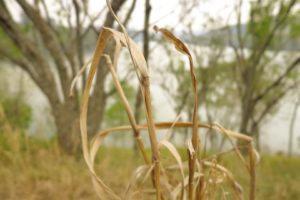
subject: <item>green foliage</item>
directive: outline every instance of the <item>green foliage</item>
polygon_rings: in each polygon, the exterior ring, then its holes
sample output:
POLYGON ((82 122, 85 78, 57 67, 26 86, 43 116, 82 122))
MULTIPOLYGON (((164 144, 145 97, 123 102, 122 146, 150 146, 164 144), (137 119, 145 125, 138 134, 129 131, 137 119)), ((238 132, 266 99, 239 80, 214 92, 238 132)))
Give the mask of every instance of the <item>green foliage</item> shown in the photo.
POLYGON ((231 81, 227 81, 233 79, 232 74, 232 67, 237 64, 234 62, 219 62, 205 68, 199 69, 199 76, 198 80, 202 80, 202 84, 204 89, 205 89, 204 94, 206 98, 205 100, 208 105, 215 108, 221 108, 225 106, 233 106, 236 102, 233 97, 237 96, 237 92, 231 81))
POLYGON ((106 116, 108 120, 108 123, 113 126, 115 125, 126 124, 128 121, 126 117, 126 113, 122 111, 125 109, 124 108, 122 104, 119 102, 115 102, 110 106, 106 112, 106 116))
MULTIPOLYGON (((20 49, 17 48, 4 32, 0 27, 0 44, 1 46, 5 46, 5 50, 11 55, 16 58, 19 58, 21 55, 20 49)), ((0 59, 5 58, 5 56, 1 54, 0 55, 0 59)))
MULTIPOLYGON (((105 114, 106 119, 103 121, 105 121, 107 126, 114 126, 128 124, 128 120, 127 115, 124 109, 124 107, 116 93, 116 92, 113 85, 111 91, 112 89, 115 93, 112 96, 111 100, 113 101, 111 105, 106 109, 105 114)), ((122 87, 126 96, 131 104, 133 104, 134 99, 135 95, 134 88, 131 86, 125 83, 122 83, 122 87)))
POLYGON ((300 10, 296 8, 287 16, 289 1, 269 0, 259 3, 253 3, 250 15, 251 18, 250 23, 247 24, 247 31, 246 36, 251 38, 251 49, 256 50, 262 47, 272 31, 274 34, 274 39, 270 43, 268 47, 270 49, 276 50, 281 48, 285 48, 286 44, 291 45, 290 40, 297 41, 299 36, 300 26, 299 24, 300 10), (275 27, 279 30, 274 31, 275 27), (277 25, 279 22, 279 26, 277 25))
MULTIPOLYGON (((109 97, 108 101, 109 101, 105 111, 104 120, 103 120, 105 128, 117 126, 122 125, 129 124, 127 114, 122 103, 117 94, 117 92, 114 86, 115 85, 111 85, 110 90, 112 94, 110 99, 109 97)), ((122 87, 127 98, 133 109, 133 105, 135 98, 135 92, 133 87, 128 84, 124 82, 121 82, 122 87)), ((126 134, 120 133, 121 134, 116 134, 112 135, 113 139, 116 143, 114 144, 118 145, 117 141, 122 143, 122 145, 126 145, 125 141, 126 134)))
POLYGON ((31 107, 19 99, 12 98, 10 99, 5 99, 0 101, 0 102, 2 105, 4 113, 5 116, 11 126, 18 129, 22 129, 23 130, 28 128, 32 117, 32 111, 31 107))
POLYGON ((284 156, 266 156, 262 161, 261 165, 258 169, 258 177, 264 177, 264 181, 258 182, 258 187, 260 190, 258 197, 260 199, 299 199, 300 194, 298 189, 300 181, 299 171, 300 170, 296 169, 300 167, 300 162, 299 158, 288 158, 284 156))

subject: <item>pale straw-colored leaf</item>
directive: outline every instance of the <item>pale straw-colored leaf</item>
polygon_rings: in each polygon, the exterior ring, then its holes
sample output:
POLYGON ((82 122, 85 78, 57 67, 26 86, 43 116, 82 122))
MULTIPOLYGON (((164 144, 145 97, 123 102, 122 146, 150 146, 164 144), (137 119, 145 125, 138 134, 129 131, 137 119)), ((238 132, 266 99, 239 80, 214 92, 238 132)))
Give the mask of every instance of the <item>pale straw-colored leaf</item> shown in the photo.
MULTIPOLYGON (((178 196, 180 194, 182 187, 182 183, 179 183, 172 192, 173 192, 175 196, 178 196)), ((202 176, 204 175, 201 173, 195 172, 194 175, 194 179, 197 179, 201 177, 202 176)), ((189 177, 188 176, 184 178, 184 187, 185 189, 188 184, 189 177)))
POLYGON ((192 142, 189 138, 186 143, 187 148, 189 153, 191 157, 194 157, 195 155, 195 150, 192 144, 192 142))
POLYGON ((144 183, 149 177, 154 168, 154 165, 152 164, 150 165, 143 165, 138 167, 134 172, 131 178, 129 183, 128 184, 126 191, 125 189, 124 199, 129 199, 129 196, 132 196, 132 194, 130 194, 130 190, 138 183, 136 183, 138 179, 140 179, 143 175, 143 178, 141 182, 140 181, 140 185, 143 185, 144 183))
MULTIPOLYGON (((184 172, 183 163, 181 157, 179 153, 173 144, 166 140, 161 140, 159 143, 159 147, 161 148, 163 146, 167 148, 171 154, 175 159, 179 167, 180 172, 181 176, 182 190, 184 189, 184 172)), ((183 190, 182 193, 183 195, 183 190)))
POLYGON ((238 148, 237 147, 232 140, 231 136, 230 138, 230 134, 227 130, 217 123, 213 123, 212 126, 217 127, 221 132, 225 134, 233 147, 238 157, 247 169, 249 170, 249 167, 246 162, 245 159, 238 148))
POLYGON ((256 165, 260 162, 261 158, 260 155, 256 149, 254 149, 252 150, 255 157, 255 165, 256 165))
MULTIPOLYGON (((179 39, 166 29, 155 26, 154 28, 156 32, 161 32, 166 40, 172 43, 178 51, 188 56, 190 68, 190 72, 192 83, 194 103, 193 109, 192 120, 193 125, 192 128, 192 144, 194 151, 195 149, 195 154, 198 154, 200 149, 199 148, 199 142, 200 144, 198 133, 198 96, 197 81, 195 73, 194 68, 193 60, 191 54, 188 49, 186 45, 179 39)), ((189 199, 193 199, 193 190, 194 192, 193 183, 194 169, 195 167, 197 156, 193 156, 189 157, 190 164, 189 165, 189 199)))
POLYGON ((172 130, 174 126, 176 123, 177 122, 178 122, 181 116, 181 114, 177 115, 177 116, 174 121, 172 125, 167 131, 165 134, 164 138, 162 139, 165 140, 169 141, 172 136, 172 130))
POLYGON ((186 45, 171 32, 168 30, 164 28, 159 28, 158 26, 154 26, 154 30, 157 32, 161 32, 163 35, 165 40, 173 44, 174 44, 175 48, 180 52, 189 56, 191 56, 191 54, 189 50, 186 45))
POLYGON ((73 79, 71 85, 69 93, 69 96, 73 96, 74 94, 74 88, 77 82, 82 75, 84 71, 85 72, 87 68, 91 63, 92 59, 89 59, 87 63, 84 64, 77 74, 73 79))
POLYGON ((145 59, 143 55, 138 49, 138 48, 135 44, 130 38, 125 28, 119 19, 116 15, 112 8, 110 3, 109 0, 106 0, 106 2, 110 12, 116 21, 117 21, 121 28, 123 32, 124 40, 122 40, 123 44, 123 45, 127 46, 128 49, 134 66, 137 71, 139 70, 140 71, 140 75, 145 78, 145 77, 149 77, 148 72, 147 65, 145 59))
POLYGON ((202 161, 202 163, 206 166, 210 167, 214 166, 213 167, 226 175, 226 177, 232 189, 233 193, 234 194, 236 199, 241 200, 243 199, 243 192, 242 188, 238 182, 234 180, 232 173, 223 166, 215 163, 213 163, 209 161, 202 161))
MULTIPOLYGON (((112 76, 113 82, 120 98, 124 108, 127 114, 128 118, 133 130, 135 139, 136 139, 137 145, 143 157, 145 163, 147 164, 151 163, 150 162, 146 154, 146 153, 143 142, 142 141, 140 138, 138 128, 137 130, 137 125, 133 112, 131 108, 128 100, 126 97, 125 93, 122 88, 121 84, 118 78, 116 71, 117 67, 116 64, 114 67, 109 56, 107 55, 103 55, 103 56, 106 60, 106 62, 110 70, 112 76)), ((116 63, 117 65, 117 61, 115 61, 116 63)))
MULTIPOLYGON (((97 66, 100 60, 103 51, 106 46, 107 42, 110 38, 111 36, 112 35, 107 32, 103 31, 102 30, 97 41, 97 44, 95 52, 92 59, 91 69, 90 69, 86 83, 83 95, 82 106, 82 108, 80 116, 80 128, 81 132, 82 146, 84 158, 91 174, 96 181, 94 181, 98 184, 96 185, 102 188, 102 191, 104 191, 113 198, 116 199, 120 199, 117 194, 114 193, 109 187, 105 185, 101 179, 97 176, 89 153, 89 146, 87 134, 87 114, 89 97, 92 84, 97 68, 97 66)), ((100 195, 99 198, 103 198, 100 195)))

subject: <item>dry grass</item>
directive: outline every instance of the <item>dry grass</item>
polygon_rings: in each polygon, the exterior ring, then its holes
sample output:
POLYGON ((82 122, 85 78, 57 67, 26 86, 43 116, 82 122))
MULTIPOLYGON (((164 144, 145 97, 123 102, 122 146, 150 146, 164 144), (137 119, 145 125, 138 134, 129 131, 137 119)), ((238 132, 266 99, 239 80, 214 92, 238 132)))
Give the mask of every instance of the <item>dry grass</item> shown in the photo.
MULTIPOLYGON (((1 179, 0 184, 0 199, 7 200, 49 200, 64 199, 89 200, 98 199, 93 189, 91 179, 84 160, 80 158, 75 159, 60 152, 55 138, 51 140, 41 140, 29 137, 16 130, 12 129, 5 120, 0 109, 0 175, 1 179)), ((257 170, 258 178, 257 200, 261 200, 270 199, 274 200, 289 199, 300 199, 300 175, 299 171, 300 165, 300 158, 289 158, 282 156, 264 156, 257 170)), ((102 147, 96 156, 95 167, 97 174, 118 194, 124 194, 128 185, 128 181, 136 167, 142 164, 144 161, 142 157, 138 157, 131 149, 102 147)), ((222 156, 215 156, 211 157, 214 153, 208 152, 206 158, 201 161, 211 160, 213 164, 219 164, 234 172, 234 179, 244 185, 248 185, 249 178, 243 166, 235 155, 234 150, 222 156)), ((161 165, 168 166, 170 183, 178 183, 178 179, 181 175, 177 171, 178 167, 175 163, 170 152, 165 149, 161 149, 160 153, 161 159, 161 165)), ((202 171, 205 171, 207 177, 214 179, 211 183, 208 191, 215 190, 221 185, 217 184, 221 174, 212 167, 208 167, 202 171)), ((140 192, 134 199, 153 199, 154 195, 140 192)), ((142 185, 140 179, 138 190, 152 187, 152 183, 148 180, 142 185)), ((188 156, 185 149, 179 148, 178 153, 183 160, 186 160, 188 156)), ((216 196, 209 195, 209 199, 221 199, 218 193, 216 196)), ((151 155, 151 151, 147 148, 145 151, 146 156, 151 155)), ((228 200, 235 198, 230 194, 226 194, 228 200)), ((160 124, 160 127, 166 126, 170 126, 170 124, 160 124)), ((231 189, 227 187, 223 187, 225 192, 231 189)), ((246 186, 245 193, 249 192, 246 186)), ((146 126, 139 127, 146 129, 146 126)), ((123 127, 124 130, 129 127, 123 127)))
MULTIPOLYGON (((55 200, 59 199, 70 200, 94 200, 98 199, 94 191, 84 160, 66 156, 60 153, 55 140, 51 141, 41 141, 31 138, 26 139, 18 133, 15 135, 7 131, 5 135, 1 131, 0 160, 0 200, 55 200)), ((265 200, 300 199, 300 175, 299 171, 300 165, 300 158, 289 158, 282 156, 263 156, 260 164, 257 169, 257 182, 258 186, 257 195, 257 200, 265 200)), ((136 166, 143 164, 143 159, 137 157, 131 149, 115 148, 107 148, 101 148, 97 156, 95 167, 98 173, 108 185, 118 193, 124 193, 128 180, 136 166)), ((234 172, 235 179, 243 185, 248 183, 248 177, 233 153, 231 153, 222 158, 218 159, 218 162, 234 172)), ((161 152, 161 157, 163 164, 167 164, 174 163, 168 152, 165 150, 161 152)), ((183 148, 178 150, 183 159, 187 159, 186 151, 183 148)), ((153 199, 153 196, 144 195, 139 199, 153 199)), ((147 156, 152 152, 147 150, 147 156)), ((232 199, 230 195, 227 199, 232 199)))
MULTIPOLYGON (((246 196, 251 200, 255 200, 256 190, 256 173, 255 169, 259 158, 257 151, 253 148, 253 144, 252 138, 239 133, 227 130, 217 123, 206 125, 199 122, 198 117, 198 107, 197 82, 194 71, 193 60, 188 48, 183 42, 166 29, 155 27, 156 32, 161 32, 166 40, 172 43, 179 52, 188 57, 190 67, 191 83, 191 88, 194 102, 192 122, 176 122, 155 123, 153 117, 150 86, 150 79, 147 66, 145 59, 135 43, 128 35, 124 27, 115 14, 107 0, 107 5, 111 13, 122 29, 122 33, 109 28, 103 28, 99 36, 89 72, 87 82, 85 86, 82 101, 82 109, 80 117, 80 124, 82 144, 84 158, 90 172, 93 184, 99 199, 141 199, 141 196, 150 195, 157 200, 168 199, 172 200, 179 199, 187 199, 191 200, 198 199, 213 199, 218 198, 227 199, 228 195, 236 199, 242 199, 246 196), (126 130, 132 130, 143 159, 144 163, 140 165, 134 170, 126 188, 123 193, 120 193, 103 181, 102 175, 97 174, 95 166, 95 160, 97 152, 103 141, 108 135, 117 132, 126 130), (87 115, 90 93, 99 62, 101 57, 105 58, 113 78, 113 82, 117 90, 121 100, 127 113, 131 125, 116 127, 101 131, 93 139, 88 138, 87 129, 87 115), (248 194, 244 194, 242 187, 237 181, 232 173, 214 158, 209 158, 201 157, 200 153, 203 149, 201 141, 199 137, 199 128, 213 129, 227 137, 228 141, 232 144, 233 149, 242 166, 249 177, 248 183, 244 186, 248 187, 248 194), (119 55, 122 47, 124 47, 129 51, 132 63, 135 70, 144 101, 145 105, 147 124, 143 125, 136 124, 132 109, 129 104, 118 78, 117 72, 119 55), (158 141, 156 134, 157 129, 165 129, 182 128, 180 127, 192 128, 192 137, 187 142, 186 150, 188 157, 187 162, 182 158, 177 148, 170 142, 168 137, 158 141), (140 138, 139 129, 147 129, 151 147, 151 160, 147 155, 143 142, 140 138), (162 148, 166 148, 174 159, 176 164, 168 165, 163 165, 160 154, 162 148), (112 61, 110 56, 103 53, 107 45, 113 39, 116 45, 112 61), (236 145, 236 140, 241 140, 247 147, 248 157, 244 156, 236 145)), ((86 64, 75 78, 73 87, 80 74, 87 68, 86 64)))
POLYGON ((18 137, 22 134, 18 133, 5 132, 10 134, 8 137, 1 135, 0 164, 0 175, 1 179, 0 186, 0 200, 15 200, 22 199, 26 200, 79 199, 97 199, 90 183, 89 173, 84 168, 84 163, 69 157, 67 157, 60 153, 56 145, 52 143, 50 144, 44 141, 39 141, 18 137))

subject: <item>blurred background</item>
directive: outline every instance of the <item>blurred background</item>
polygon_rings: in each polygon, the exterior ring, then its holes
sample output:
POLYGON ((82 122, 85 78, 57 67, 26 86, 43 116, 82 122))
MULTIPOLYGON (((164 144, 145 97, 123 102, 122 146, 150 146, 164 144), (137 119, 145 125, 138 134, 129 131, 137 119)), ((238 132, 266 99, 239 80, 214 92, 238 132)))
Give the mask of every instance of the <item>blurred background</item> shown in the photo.
MULTIPOLYGON (((199 92, 199 119, 201 123, 218 122, 228 129, 243 133, 255 138, 255 145, 262 155, 262 162, 258 170, 258 199, 299 199, 300 174, 299 170, 300 163, 300 2, 296 0, 164 0, 111 0, 112 6, 134 41, 139 45, 147 60, 151 78, 151 88, 155 121, 191 121, 193 104, 189 67, 187 58, 176 52, 173 46, 166 43, 153 29, 154 25, 169 29, 188 46, 194 59, 199 92)), ((89 176, 81 156, 79 130, 79 120, 82 93, 87 77, 87 72, 78 80, 73 97, 69 96, 70 87, 73 79, 83 65, 91 59, 101 27, 110 27, 122 30, 107 10, 105 0, 2 0, 0 6, 0 176, 3 181, 0 184, 0 199, 96 199, 89 176)), ((91 138, 99 130, 129 123, 114 86, 105 61, 101 59, 91 95, 88 116, 88 130, 91 138)), ((109 177, 129 178, 134 163, 140 162, 131 132, 112 135, 106 139, 97 164, 100 174, 108 179, 112 186, 121 189, 124 184, 109 177), (133 159, 122 160, 126 155, 133 159), (120 164, 125 167, 118 172, 120 164)), ((126 94, 135 113, 136 120, 140 123, 146 123, 143 101, 138 87, 138 81, 127 51, 122 51, 119 61, 118 74, 126 94)), ((224 137, 211 133, 200 132, 208 152, 223 151, 229 148, 224 137)), ((172 142, 181 148, 190 136, 190 130, 179 130, 172 133, 172 142)), ((149 147, 148 134, 142 134, 142 138, 149 147)), ((114 47, 112 43, 105 53, 112 54, 114 47)), ((160 131, 157 137, 162 138, 166 131, 160 131)), ((239 176, 245 181, 241 172, 239 176)))

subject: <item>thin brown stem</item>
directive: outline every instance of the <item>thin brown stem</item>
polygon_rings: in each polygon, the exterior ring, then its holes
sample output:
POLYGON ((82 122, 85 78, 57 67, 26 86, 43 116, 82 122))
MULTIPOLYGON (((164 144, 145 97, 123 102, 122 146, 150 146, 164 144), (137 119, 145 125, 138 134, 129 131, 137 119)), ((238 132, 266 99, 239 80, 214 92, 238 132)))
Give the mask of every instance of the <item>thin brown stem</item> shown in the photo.
POLYGON ((255 200, 256 190, 256 171, 255 164, 256 166, 254 151, 253 145, 251 142, 248 146, 249 161, 250 175, 250 185, 249 200, 255 200))
POLYGON ((160 158, 156 134, 155 127, 153 119, 152 108, 150 90, 150 83, 148 78, 147 78, 143 80, 142 79, 143 86, 142 84, 145 104, 146 110, 146 114, 148 129, 150 139, 152 154, 152 161, 155 165, 154 170, 154 177, 156 192, 156 199, 159 200, 161 199, 160 180, 160 158))
POLYGON ((119 80, 116 73, 115 68, 112 64, 110 57, 108 55, 104 55, 105 58, 111 73, 113 80, 113 84, 114 82, 117 91, 125 109, 128 116, 128 118, 133 130, 135 139, 142 155, 145 163, 148 164, 150 164, 150 162, 146 154, 145 148, 143 143, 140 137, 139 130, 138 130, 136 121, 133 114, 132 110, 123 90, 119 80))

